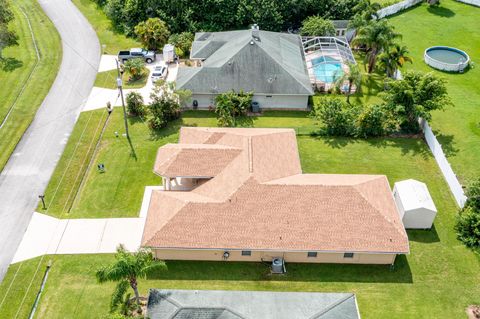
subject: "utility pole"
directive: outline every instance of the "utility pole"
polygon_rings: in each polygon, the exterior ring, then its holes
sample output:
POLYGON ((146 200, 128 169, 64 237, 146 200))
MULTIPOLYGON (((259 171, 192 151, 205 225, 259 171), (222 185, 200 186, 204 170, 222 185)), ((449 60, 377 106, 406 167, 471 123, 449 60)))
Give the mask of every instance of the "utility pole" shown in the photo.
POLYGON ((126 135, 127 139, 130 139, 128 127, 127 116, 123 93, 122 83, 123 69, 120 69, 119 63, 118 59, 116 59, 117 71, 117 86, 120 92, 123 110, 124 120, 126 135))

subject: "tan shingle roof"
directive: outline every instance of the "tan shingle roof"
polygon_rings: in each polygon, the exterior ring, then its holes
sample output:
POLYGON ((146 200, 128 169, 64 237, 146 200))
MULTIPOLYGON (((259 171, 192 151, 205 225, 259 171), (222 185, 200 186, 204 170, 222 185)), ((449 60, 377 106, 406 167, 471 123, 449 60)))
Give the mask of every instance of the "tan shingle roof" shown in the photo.
POLYGON ((157 191, 152 195, 143 240, 143 246, 163 248, 258 249, 314 251, 337 251, 408 253, 408 239, 399 217, 387 179, 382 175, 349 175, 301 174, 295 134, 293 130, 283 129, 228 129, 206 128, 181 128, 180 143, 187 149, 196 148, 195 144, 212 143, 241 150, 228 164, 215 165, 217 174, 210 180, 192 191, 186 192, 157 191))

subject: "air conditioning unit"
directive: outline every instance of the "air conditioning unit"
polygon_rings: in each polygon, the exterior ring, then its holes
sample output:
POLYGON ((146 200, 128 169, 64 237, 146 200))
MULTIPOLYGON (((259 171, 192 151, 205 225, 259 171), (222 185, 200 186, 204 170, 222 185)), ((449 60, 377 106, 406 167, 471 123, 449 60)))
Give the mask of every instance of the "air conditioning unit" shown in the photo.
POLYGON ((284 259, 280 257, 275 257, 277 258, 273 258, 272 263, 272 273, 277 274, 282 274, 286 272, 285 263, 284 264, 284 259))

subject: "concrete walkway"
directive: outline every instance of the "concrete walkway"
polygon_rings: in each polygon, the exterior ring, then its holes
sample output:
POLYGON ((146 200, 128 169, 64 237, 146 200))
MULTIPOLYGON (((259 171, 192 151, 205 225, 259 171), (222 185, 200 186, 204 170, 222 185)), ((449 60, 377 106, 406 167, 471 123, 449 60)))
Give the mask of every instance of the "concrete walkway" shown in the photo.
POLYGON ((0 281, 1 281, 22 239, 39 199, 38 195, 43 194, 77 119, 79 113, 83 108, 94 82, 101 56, 100 45, 95 32, 88 22, 71 1, 63 0, 38 0, 39 4, 51 20, 60 34, 62 42, 62 60, 60 68, 52 87, 37 112, 34 119, 20 141, 0 175, 0 281))
MULTIPOLYGON (((87 111, 105 108, 108 101, 114 106, 120 106, 121 102, 118 91, 117 89, 109 89, 97 87, 94 87, 91 92, 82 111, 87 111)), ((140 93, 143 98, 145 103, 149 103, 151 101, 150 97, 154 84, 149 76, 146 84, 144 87, 137 89, 124 89, 124 96, 133 91, 140 93)), ((103 70, 106 71, 111 70, 116 68, 115 56, 107 55, 103 55, 101 61, 99 71, 103 70)), ((169 72, 167 77, 167 81, 172 82, 176 80, 178 69, 178 65, 174 64, 169 64, 169 72)), ((164 60, 163 62, 160 54, 154 63, 146 65, 151 74, 155 67, 159 65, 165 65, 164 60)))
POLYGON ((162 190, 163 186, 146 186, 144 194, 142 204, 138 218, 111 218, 69 219, 58 219, 35 211, 23 239, 13 259, 12 263, 19 262, 40 256, 50 254, 82 254, 105 253, 114 253, 119 244, 125 245, 126 249, 130 251, 136 251, 140 246, 144 227, 151 196, 153 190, 162 190))

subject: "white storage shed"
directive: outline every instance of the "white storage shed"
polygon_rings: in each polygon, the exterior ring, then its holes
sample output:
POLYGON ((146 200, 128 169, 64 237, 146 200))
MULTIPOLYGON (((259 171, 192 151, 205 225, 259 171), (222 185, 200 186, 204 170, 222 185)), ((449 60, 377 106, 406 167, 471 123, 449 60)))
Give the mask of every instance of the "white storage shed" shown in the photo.
POLYGON ((430 229, 437 213, 437 210, 426 185, 427 184, 411 179, 395 183, 393 193, 398 209, 401 218, 406 229, 430 229))
POLYGON ((165 44, 163 48, 163 58, 166 63, 170 63, 174 61, 175 55, 175 47, 171 44, 165 44))

